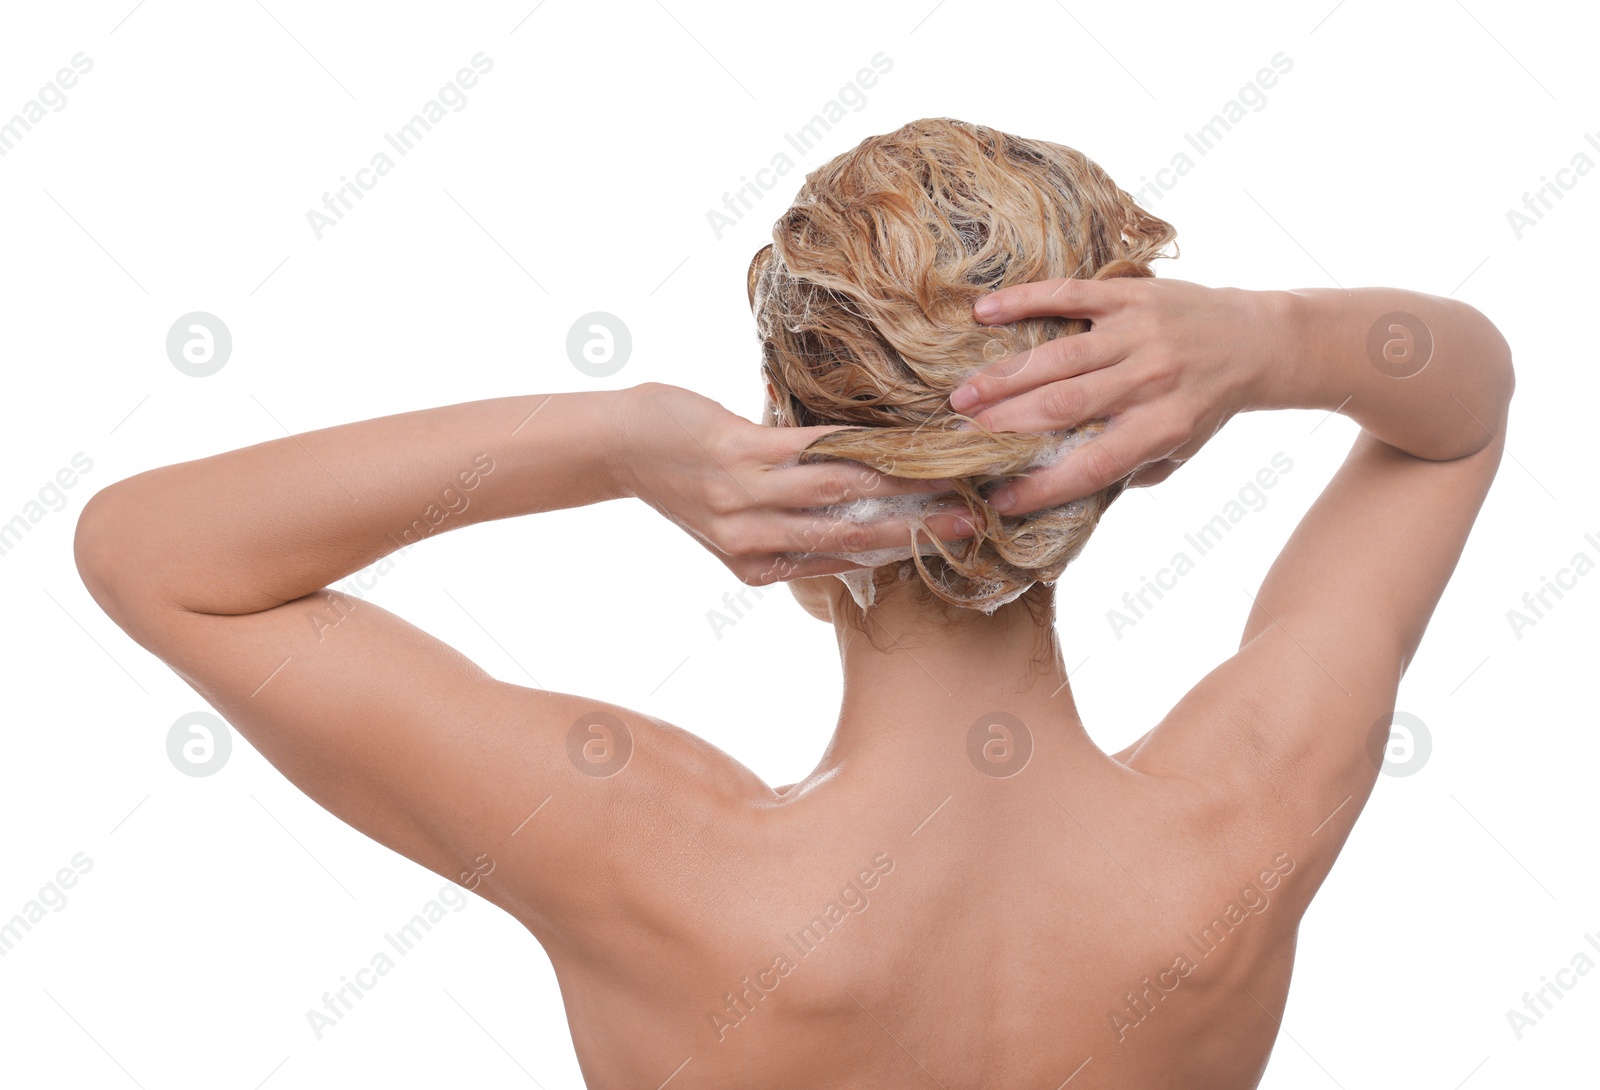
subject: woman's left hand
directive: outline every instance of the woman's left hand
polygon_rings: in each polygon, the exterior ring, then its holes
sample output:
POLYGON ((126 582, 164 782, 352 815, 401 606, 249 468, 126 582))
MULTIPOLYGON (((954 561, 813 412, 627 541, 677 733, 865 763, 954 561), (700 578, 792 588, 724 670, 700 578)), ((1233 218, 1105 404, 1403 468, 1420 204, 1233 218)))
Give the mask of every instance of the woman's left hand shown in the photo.
MULTIPOLYGON (((948 481, 916 481, 887 476, 859 463, 843 461, 798 465, 798 455, 812 440, 839 427, 770 427, 751 423, 708 398, 686 389, 651 381, 623 392, 628 404, 620 428, 624 443, 616 470, 624 490, 640 498, 695 537, 745 583, 758 586, 807 576, 835 574, 862 567, 847 560, 789 555, 811 553, 856 553, 911 546, 916 519, 892 518, 874 522, 854 522, 816 510, 863 498, 949 491, 948 481)), ((970 537, 972 529, 962 506, 959 514, 942 511, 927 517, 927 529, 944 541, 970 537)))

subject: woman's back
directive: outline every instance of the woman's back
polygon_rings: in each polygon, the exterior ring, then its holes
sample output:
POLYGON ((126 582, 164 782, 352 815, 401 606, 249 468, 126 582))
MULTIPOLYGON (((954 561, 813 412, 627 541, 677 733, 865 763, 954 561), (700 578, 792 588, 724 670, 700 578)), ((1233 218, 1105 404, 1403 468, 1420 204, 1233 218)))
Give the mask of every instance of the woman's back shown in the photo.
MULTIPOLYGON (((709 1087, 1063 1086, 1248 1086, 1261 1074, 1283 1011, 1299 920, 1330 859, 1314 839, 1273 826, 1269 807, 1244 805, 1220 785, 1147 775, 1081 745, 1077 724, 989 725, 990 750, 968 745, 971 723, 953 722, 887 725, 939 734, 950 742, 943 762, 840 769, 777 793, 756 786, 744 796, 706 795, 683 781, 640 786, 639 829, 650 830, 635 889, 615 899, 631 908, 586 932, 581 956, 552 953, 587 1076, 594 1087, 658 1084, 680 1067, 681 1085, 709 1087)), ((678 736, 664 731, 649 737, 670 747, 678 736)))

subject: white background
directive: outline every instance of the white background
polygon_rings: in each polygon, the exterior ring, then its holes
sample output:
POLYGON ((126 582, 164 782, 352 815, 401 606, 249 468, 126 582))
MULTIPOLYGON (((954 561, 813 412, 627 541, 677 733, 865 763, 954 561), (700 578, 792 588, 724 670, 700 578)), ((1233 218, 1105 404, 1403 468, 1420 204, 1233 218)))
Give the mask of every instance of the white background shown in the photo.
MULTIPOLYGON (((328 425, 478 398, 670 381, 754 417, 761 395, 743 272, 806 172, 860 140, 923 116, 951 116, 1081 148, 1131 192, 1183 150, 1196 166, 1149 208, 1178 226, 1183 256, 1158 274, 1251 288, 1394 285, 1465 299, 1493 318, 1513 346, 1518 374, 1508 453, 1472 540, 1402 688, 1399 707, 1426 722, 1434 751, 1418 774, 1385 777, 1307 920, 1269 1088, 1593 1086, 1600 971, 1587 976, 1518 1041, 1505 1015, 1600 933, 1594 798, 1600 756, 1593 688, 1600 575, 1589 574, 1520 634, 1506 614, 1581 551, 1600 559, 1600 511, 1593 482, 1595 249, 1600 176, 1586 174, 1520 239, 1506 215, 1600 135, 1593 12, 1531 2, 1120 4, 1041 0, 724 6, 704 0, 359 5, 124 2, 9 6, 0 14, 0 120, 10 116, 81 51, 94 68, 0 160, 4 418, 0 522, 15 516, 80 451, 94 466, 0 561, 7 731, 0 766, 0 920, 21 909, 78 852, 93 862, 66 899, 0 958, 0 1078, 32 1086, 581 1086, 549 963, 513 920, 479 900, 446 919, 320 1042, 304 1015, 442 887, 440 879, 342 826, 237 739, 229 763, 207 779, 179 774, 165 752, 173 720, 204 707, 186 685, 101 615, 76 577, 70 549, 75 517, 93 491, 141 470, 328 425), (494 69, 320 241, 305 217, 480 50, 494 69), (165 357, 167 329, 191 310, 217 314, 233 332, 233 356, 212 378, 185 377, 165 357), (634 352, 616 376, 591 380, 567 360, 568 327, 597 309, 627 322, 634 352), (893 66, 808 156, 785 142, 881 51, 893 66), (1185 142, 1281 52, 1294 66, 1207 156, 1185 142), (796 166, 719 240, 706 213, 782 150, 796 166)), ((698 545, 638 502, 627 502, 474 528, 409 550, 370 594, 510 681, 599 696, 693 728, 777 784, 806 775, 827 739, 840 695, 831 634, 774 587, 718 638, 707 616, 738 583, 698 545)), ((1291 412, 1243 416, 1164 486, 1123 497, 1060 585, 1061 631, 1081 713, 1107 750, 1138 736, 1234 646, 1259 577, 1355 437, 1344 418, 1291 412), (1105 615, 1281 450, 1294 464, 1255 510, 1138 624, 1115 637, 1105 615)))

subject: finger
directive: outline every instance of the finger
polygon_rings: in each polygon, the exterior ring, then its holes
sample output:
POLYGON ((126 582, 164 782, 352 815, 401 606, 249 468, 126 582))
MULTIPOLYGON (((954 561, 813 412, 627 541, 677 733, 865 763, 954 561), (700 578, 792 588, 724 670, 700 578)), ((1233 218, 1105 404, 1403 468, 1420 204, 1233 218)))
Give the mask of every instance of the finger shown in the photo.
POLYGON ((1099 280, 1069 278, 1033 282, 1006 287, 979 299, 973 309, 978 321, 987 324, 1007 323, 1023 318, 1044 316, 1100 318, 1114 310, 1125 297, 1122 278, 1099 280))
POLYGON ((861 463, 852 461, 837 461, 779 468, 763 474, 755 488, 759 500, 769 506, 794 509, 821 508, 850 503, 865 498, 949 492, 955 485, 948 479, 918 479, 890 476, 861 463))
POLYGON ((762 453, 762 460, 766 468, 789 468, 799 465, 799 455, 819 438, 837 431, 850 429, 862 425, 818 425, 805 427, 767 426, 763 429, 768 433, 766 449, 762 453))
POLYGON ((1103 418, 1124 407, 1124 397, 1129 387, 1129 377, 1115 370, 1103 369, 1048 384, 1001 402, 974 415, 972 419, 992 431, 1007 432, 1043 432, 1079 426, 1085 422, 1103 418))
POLYGON ((956 541, 974 536, 976 519, 962 504, 955 510, 935 510, 924 516, 920 526, 916 518, 897 517, 864 522, 819 516, 789 515, 777 520, 770 535, 762 534, 757 545, 746 552, 854 554, 909 547, 915 531, 917 543, 927 541, 930 535, 942 541, 956 541))
POLYGON ((950 403, 953 410, 970 415, 1000 401, 1048 383, 1098 370, 1120 361, 1125 354, 1115 339, 1104 333, 1092 331, 1058 338, 991 364, 971 376, 951 393, 950 403))
POLYGON ((840 559, 806 557, 802 555, 776 554, 756 561, 735 565, 735 572, 747 585, 762 586, 813 576, 840 574, 845 572, 871 570, 869 567, 840 559))
MULTIPOLYGON (((747 582, 755 581, 756 585, 817 575, 837 574, 857 570, 869 570, 877 565, 861 564, 841 556, 821 556, 797 550, 780 552, 735 563, 735 571, 742 569, 746 573, 740 576, 747 582)), ((943 540, 958 540, 964 533, 946 532, 938 516, 928 519, 928 530, 917 529, 917 543, 926 543, 928 532, 934 532, 943 540)), ((885 547, 908 546, 912 544, 910 535, 912 527, 908 525, 904 536, 885 547)), ((969 522, 954 530, 970 528, 969 522)))
POLYGON ((987 498, 995 509, 1009 515, 1021 515, 1088 496, 1139 470, 1142 466, 1163 457, 1169 448, 1167 438, 1157 425, 1130 416, 1115 420, 1095 438, 1069 452, 1058 462, 1000 486, 987 498))

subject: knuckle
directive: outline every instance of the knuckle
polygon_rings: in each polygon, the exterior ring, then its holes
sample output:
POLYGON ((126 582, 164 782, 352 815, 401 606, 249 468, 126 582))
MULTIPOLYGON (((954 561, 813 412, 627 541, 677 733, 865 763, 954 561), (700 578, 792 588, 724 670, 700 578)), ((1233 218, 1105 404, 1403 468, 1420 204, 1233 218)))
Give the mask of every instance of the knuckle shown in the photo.
POLYGON ((1124 467, 1104 443, 1096 442, 1084 448, 1083 468, 1091 486, 1097 490, 1127 475, 1129 470, 1124 467))
MULTIPOLYGON (((1138 309, 1139 322, 1152 332, 1163 333, 1170 331, 1172 324, 1171 312, 1169 308, 1158 305, 1159 301, 1149 294, 1128 296, 1129 303, 1138 309)), ((1149 285, 1141 285, 1147 289, 1149 285)))
POLYGON ((1154 290, 1154 278, 1126 276, 1113 278, 1108 281, 1108 294, 1119 303, 1136 304, 1146 301, 1154 290))
POLYGON ((865 552, 872 548, 872 534, 869 528, 863 524, 850 524, 841 528, 835 539, 838 551, 848 553, 865 552))
POLYGON ((1077 414, 1081 409, 1081 400, 1071 386, 1063 382, 1058 382, 1050 386, 1043 391, 1041 407, 1046 415, 1054 421, 1064 424, 1078 422, 1077 414))
POLYGON ((724 516, 733 514, 740 508, 743 498, 741 491, 730 482, 719 478, 708 486, 705 501, 708 509, 715 515, 724 516))
POLYGON ((1167 418, 1160 431, 1162 445, 1166 448, 1164 453, 1168 453, 1190 443, 1194 435, 1194 428, 1185 417, 1176 416, 1167 418))
POLYGON ((717 531, 714 539, 719 549, 730 556, 738 557, 747 556, 756 552, 754 533, 748 525, 739 523, 725 522, 717 531))
POLYGON ((812 486, 808 505, 816 507, 830 507, 845 503, 850 493, 850 482, 846 477, 833 473, 822 477, 812 486))
POLYGON ((1082 357, 1081 342, 1076 335, 1069 334, 1055 338, 1044 345, 1041 350, 1044 359, 1055 371, 1071 371, 1078 365, 1082 357))
POLYGON ((717 431, 703 437, 702 442, 717 464, 725 466, 737 461, 742 452, 740 439, 729 431, 717 431))
POLYGON ((1179 361, 1172 352, 1161 352, 1156 358, 1148 376, 1147 381, 1159 395, 1171 394, 1178 386, 1180 375, 1179 361))

